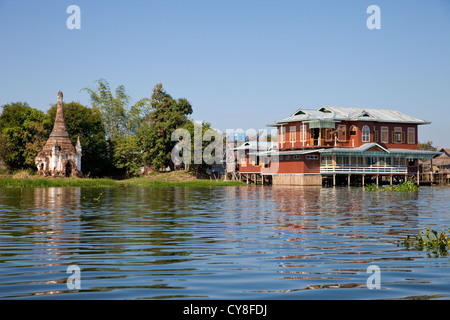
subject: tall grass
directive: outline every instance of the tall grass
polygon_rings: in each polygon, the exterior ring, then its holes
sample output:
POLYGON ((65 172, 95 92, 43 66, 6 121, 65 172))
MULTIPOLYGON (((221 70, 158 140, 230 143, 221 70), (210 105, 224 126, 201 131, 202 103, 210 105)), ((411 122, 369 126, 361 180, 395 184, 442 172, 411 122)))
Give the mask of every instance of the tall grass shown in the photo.
POLYGON ((8 188, 43 187, 115 187, 120 185, 129 186, 156 187, 204 187, 227 186, 238 186, 245 185, 245 183, 239 181, 205 180, 200 179, 196 180, 180 181, 168 181, 154 180, 150 181, 140 180, 126 180, 118 181, 111 179, 100 179, 62 178, 9 178, 0 178, 0 187, 8 188))
POLYGON ((118 184, 115 180, 109 179, 91 179, 69 178, 35 178, 31 179, 27 178, 0 178, 0 187, 10 188, 17 187, 23 188, 26 187, 108 187, 117 186, 118 184))

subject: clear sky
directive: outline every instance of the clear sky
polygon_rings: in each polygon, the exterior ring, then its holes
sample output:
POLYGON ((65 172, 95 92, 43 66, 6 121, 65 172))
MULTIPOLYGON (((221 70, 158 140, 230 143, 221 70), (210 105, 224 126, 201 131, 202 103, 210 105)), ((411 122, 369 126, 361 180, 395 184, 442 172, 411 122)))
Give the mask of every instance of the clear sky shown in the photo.
POLYGON ((431 121, 432 125, 420 126, 419 141, 431 140, 440 147, 450 147, 450 0, 291 0, 178 0, 139 1, 135 0, 52 0, 0 0, 0 105, 17 101, 26 101, 33 107, 45 111, 56 102, 58 90, 63 90, 65 102, 77 101, 89 106, 88 93, 79 91, 85 87, 95 88, 94 80, 105 78, 113 89, 122 84, 134 101, 150 96, 154 85, 161 82, 168 93, 175 98, 187 98, 194 107, 193 119, 207 121, 223 132, 227 129, 265 129, 266 125, 290 115, 298 108, 318 108, 323 105, 394 109, 415 117, 431 121), (381 11, 381 29, 368 30, 366 22, 371 15, 366 12, 369 5, 378 5, 381 11), (65 12, 70 5, 79 5, 81 29, 67 29, 66 21, 72 15, 65 12))

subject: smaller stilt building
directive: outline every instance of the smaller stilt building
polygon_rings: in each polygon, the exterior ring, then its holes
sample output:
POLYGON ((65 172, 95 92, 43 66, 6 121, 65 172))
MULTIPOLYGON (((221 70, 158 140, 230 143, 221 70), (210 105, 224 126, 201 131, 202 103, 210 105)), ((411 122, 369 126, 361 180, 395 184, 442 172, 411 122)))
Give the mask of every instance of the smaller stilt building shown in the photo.
POLYGON ((35 160, 39 175, 66 176, 77 176, 81 174, 81 162, 82 150, 80 141, 78 136, 76 147, 74 147, 70 139, 65 123, 63 105, 63 95, 61 91, 58 91, 58 97, 57 110, 53 129, 48 140, 42 150, 38 154, 35 160))

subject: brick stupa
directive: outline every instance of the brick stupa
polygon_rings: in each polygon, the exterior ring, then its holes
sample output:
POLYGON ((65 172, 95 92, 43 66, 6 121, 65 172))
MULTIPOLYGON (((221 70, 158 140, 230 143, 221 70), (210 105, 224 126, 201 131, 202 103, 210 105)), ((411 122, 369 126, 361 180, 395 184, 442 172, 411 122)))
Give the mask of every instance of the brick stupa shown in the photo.
POLYGON ((38 154, 35 160, 39 175, 60 175, 64 176, 77 175, 81 174, 81 146, 79 138, 78 139, 76 149, 73 145, 70 139, 65 123, 63 105, 63 95, 61 91, 58 91, 58 97, 57 110, 53 129, 44 147, 38 154))

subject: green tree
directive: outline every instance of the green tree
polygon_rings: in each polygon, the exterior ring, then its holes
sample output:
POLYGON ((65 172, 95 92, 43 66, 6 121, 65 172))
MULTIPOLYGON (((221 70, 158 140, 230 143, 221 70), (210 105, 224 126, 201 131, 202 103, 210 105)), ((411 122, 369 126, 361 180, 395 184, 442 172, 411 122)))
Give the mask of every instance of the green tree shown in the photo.
MULTIPOLYGON (((100 110, 97 108, 89 108, 76 102, 64 103, 64 116, 67 130, 72 142, 75 146, 79 136, 82 149, 82 173, 89 174, 96 176, 107 175, 111 167, 111 162, 109 161, 106 138, 100 110)), ((48 110, 47 115, 50 123, 54 123, 56 115, 57 105, 55 104, 48 110)))
POLYGON ((107 140, 113 140, 119 137, 127 136, 135 134, 143 120, 149 112, 149 99, 145 98, 141 99, 128 109, 130 97, 126 92, 125 88, 122 84, 116 88, 114 94, 112 92, 109 84, 105 79, 100 79, 95 82, 98 84, 96 90, 88 88, 83 88, 82 91, 87 91, 90 97, 93 107, 100 110, 105 129, 107 140))
POLYGON ((37 154, 43 147, 49 135, 48 129, 50 124, 42 111, 32 108, 25 102, 15 102, 2 106, 2 113, 0 116, 0 155, 8 169, 12 170, 25 169, 35 169, 35 165, 34 160, 37 154))
POLYGON ((188 122, 188 115, 192 114, 192 106, 185 98, 176 99, 172 98, 164 89, 161 82, 154 87, 150 102, 151 110, 145 122, 140 127, 137 133, 138 138, 144 152, 143 159, 150 167, 156 170, 164 169, 169 166, 174 167, 171 158, 171 152, 176 143, 171 138, 172 134, 176 129, 181 128, 188 122))
MULTIPOLYGON (((191 162, 186 166, 186 170, 200 174, 205 173, 207 168, 209 168, 213 162, 217 163, 223 159, 223 155, 216 154, 214 148, 212 151, 207 149, 214 147, 214 143, 218 142, 218 147, 220 147, 223 154, 223 149, 225 141, 223 134, 211 128, 211 124, 204 121, 200 124, 195 124, 191 119, 184 125, 183 129, 185 129, 189 132, 190 140, 190 150, 191 152, 190 156, 191 162), (216 140, 216 137, 221 140, 222 141, 216 140), (194 148, 198 148, 197 152, 194 148), (200 155, 202 159, 199 159, 200 155)), ((180 145, 181 148, 188 141, 182 141, 180 145)))
POLYGON ((114 150, 113 157, 113 161, 116 167, 120 169, 124 169, 126 177, 131 177, 139 174, 139 170, 143 163, 141 150, 136 136, 130 136, 126 137, 119 137, 114 140, 114 147, 111 149, 114 150))
POLYGON ((418 144, 418 148, 419 150, 436 151, 438 150, 438 147, 434 147, 432 141, 429 141, 425 142, 422 143, 420 141, 418 144))
POLYGON ((114 96, 107 81, 103 79, 100 79, 95 82, 99 85, 96 90, 88 88, 81 89, 89 93, 93 108, 97 108, 101 111, 101 115, 105 129, 107 139, 112 140, 120 136, 124 136, 126 133, 127 123, 126 116, 126 106, 128 105, 130 98, 126 93, 124 86, 122 85, 116 88, 114 96))
POLYGON ((141 160, 135 156, 136 142, 134 137, 143 123, 147 118, 150 111, 149 98, 142 98, 130 107, 128 106, 131 99, 127 93, 123 85, 118 86, 113 93, 108 82, 102 78, 96 81, 97 85, 96 89, 85 88, 81 89, 89 93, 93 108, 99 110, 101 115, 106 135, 106 139, 108 147, 108 152, 109 161, 112 165, 112 174, 122 174, 124 170, 127 175, 131 175, 136 174, 137 170, 141 165, 141 160), (134 155, 126 155, 127 150, 134 155), (120 169, 118 171, 113 169, 120 169))

